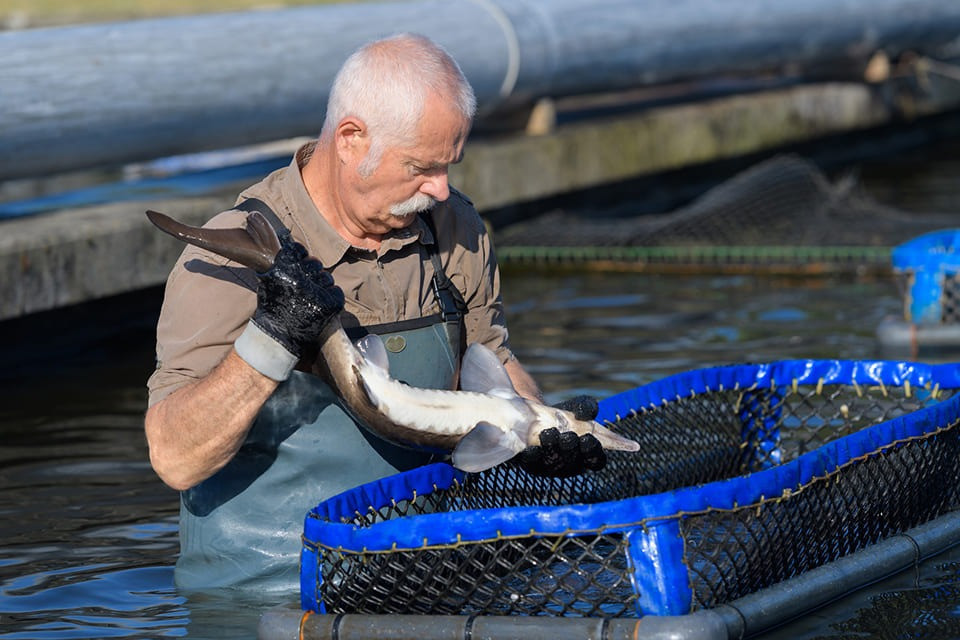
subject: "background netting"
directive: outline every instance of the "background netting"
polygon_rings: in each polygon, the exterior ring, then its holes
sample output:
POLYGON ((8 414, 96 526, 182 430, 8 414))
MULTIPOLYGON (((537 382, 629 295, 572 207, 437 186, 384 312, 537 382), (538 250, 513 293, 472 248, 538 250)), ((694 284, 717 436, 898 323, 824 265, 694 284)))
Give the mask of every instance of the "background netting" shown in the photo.
POLYGON ((611 219, 560 209, 496 230, 495 237, 500 261, 507 263, 565 262, 609 262, 654 268, 686 267, 715 268, 792 268, 799 271, 889 269, 889 249, 920 234, 955 224, 947 215, 910 213, 883 206, 865 194, 851 175, 832 183, 813 163, 794 155, 780 155, 757 164, 713 188, 684 207, 670 213, 611 219))
POLYGON ((958 506, 960 464, 959 395, 936 384, 837 382, 787 380, 746 386, 718 384, 706 376, 703 388, 642 401, 606 420, 618 431, 642 444, 638 453, 612 452, 603 471, 562 480, 531 477, 509 463, 479 474, 459 474, 449 482, 431 481, 431 490, 393 496, 383 489, 358 492, 358 502, 331 519, 332 510, 312 510, 305 531, 301 589, 305 607, 348 613, 486 614, 626 617, 649 613, 678 613, 718 605, 799 574, 932 519, 958 506), (322 539, 324 521, 374 531, 386 522, 469 512, 472 520, 452 524, 449 532, 431 531, 429 543, 368 542, 356 549, 322 539), (647 593, 645 574, 657 574, 655 582, 678 587, 670 593, 647 593), (667 552, 647 547, 672 536, 677 542, 673 568, 667 552), (473 529, 497 517, 495 534, 477 537, 473 529))

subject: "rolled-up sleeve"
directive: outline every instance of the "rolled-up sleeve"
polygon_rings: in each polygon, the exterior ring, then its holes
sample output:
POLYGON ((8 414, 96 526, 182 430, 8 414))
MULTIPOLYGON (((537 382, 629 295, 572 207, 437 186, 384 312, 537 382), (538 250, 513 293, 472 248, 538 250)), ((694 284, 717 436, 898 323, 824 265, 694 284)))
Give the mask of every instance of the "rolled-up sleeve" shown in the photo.
MULTIPOLYGON (((157 365, 147 384, 151 406, 183 386, 206 376, 222 361, 245 326, 256 307, 256 281, 252 271, 204 250, 190 246, 185 249, 168 277, 157 327, 157 365)), ((231 214, 220 214, 208 225, 222 227, 237 226, 242 220, 231 214)))

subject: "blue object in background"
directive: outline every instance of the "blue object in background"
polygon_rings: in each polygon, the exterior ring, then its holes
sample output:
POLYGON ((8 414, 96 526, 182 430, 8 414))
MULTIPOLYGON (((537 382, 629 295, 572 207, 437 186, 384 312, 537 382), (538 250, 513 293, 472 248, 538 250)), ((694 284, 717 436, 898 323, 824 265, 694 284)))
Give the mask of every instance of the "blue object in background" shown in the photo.
POLYGON ((155 177, 148 177, 90 186, 29 199, 0 203, 0 220, 34 215, 64 209, 91 206, 113 202, 187 197, 208 195, 225 189, 231 185, 245 186, 288 164, 291 158, 287 155, 236 164, 155 177))
POLYGON ((900 274, 911 276, 905 307, 906 320, 915 324, 942 324, 944 316, 943 310, 945 279, 954 277, 960 270, 960 229, 949 229, 924 234, 895 248, 892 253, 892 260, 894 271, 900 274))

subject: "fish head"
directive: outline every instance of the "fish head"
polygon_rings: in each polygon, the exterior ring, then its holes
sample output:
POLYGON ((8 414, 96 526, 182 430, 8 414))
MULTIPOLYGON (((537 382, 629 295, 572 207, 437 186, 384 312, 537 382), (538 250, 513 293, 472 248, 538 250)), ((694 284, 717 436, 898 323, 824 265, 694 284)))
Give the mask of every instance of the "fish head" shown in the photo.
POLYGON ((529 445, 539 445, 540 432, 550 428, 555 428, 562 432, 572 431, 580 436, 590 434, 596 438, 604 449, 622 451, 635 452, 639 450, 639 444, 614 432, 610 429, 593 420, 580 420, 570 411, 535 403, 530 403, 533 410, 536 415, 536 423, 532 425, 526 439, 529 445))

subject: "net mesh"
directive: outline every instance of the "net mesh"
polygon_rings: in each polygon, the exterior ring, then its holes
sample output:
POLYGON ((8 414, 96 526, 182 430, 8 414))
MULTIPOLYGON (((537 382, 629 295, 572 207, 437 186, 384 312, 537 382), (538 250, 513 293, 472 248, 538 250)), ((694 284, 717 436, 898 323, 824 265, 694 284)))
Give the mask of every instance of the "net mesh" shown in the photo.
POLYGON ((945 324, 960 324, 960 273, 945 274, 942 290, 941 306, 942 304, 942 315, 941 322, 945 324))
POLYGON ((709 607, 738 598, 831 561, 922 523, 928 517, 921 514, 940 514, 955 506, 957 501, 955 486, 958 469, 958 440, 956 430, 923 439, 907 442, 846 466, 836 472, 786 494, 758 504, 727 511, 716 510, 680 521, 686 547, 686 559, 690 566, 696 608, 709 607), (944 487, 942 491, 931 491, 930 487, 944 487))
POLYGON ((755 165, 710 190, 686 206, 670 213, 606 219, 581 212, 558 210, 499 229, 496 234, 499 260, 506 263, 565 261, 607 261, 644 264, 648 268, 657 265, 715 267, 738 265, 760 269, 775 266, 836 271, 869 267, 889 269, 889 249, 927 231, 953 225, 946 215, 908 213, 879 204, 864 194, 853 177, 847 176, 833 183, 812 163, 796 155, 779 155, 755 165))
MULTIPOLYGON (((662 492, 752 473, 789 461, 841 437, 940 402, 955 392, 941 389, 820 383, 813 385, 706 391, 619 415, 612 427, 641 444, 639 453, 610 452, 608 466, 600 472, 564 479, 531 477, 508 463, 413 499, 374 505, 342 521, 363 528, 385 520, 439 512, 526 506, 553 506, 602 502, 662 492)), ((805 483, 747 504, 676 513, 692 597, 690 609, 709 608, 779 582, 929 520, 958 506, 960 432, 952 422, 921 436, 876 443, 875 449, 805 483)), ((593 530, 494 537, 488 540, 425 545, 421 549, 355 550, 319 546, 316 595, 330 613, 388 613, 538 615, 636 617, 639 595, 631 581, 627 537, 604 526, 593 530)), ((639 518, 628 525, 643 530, 654 522, 639 518)))

